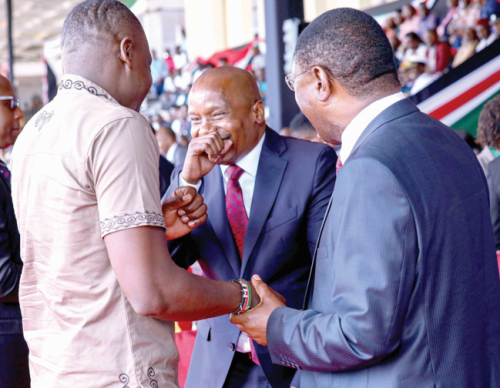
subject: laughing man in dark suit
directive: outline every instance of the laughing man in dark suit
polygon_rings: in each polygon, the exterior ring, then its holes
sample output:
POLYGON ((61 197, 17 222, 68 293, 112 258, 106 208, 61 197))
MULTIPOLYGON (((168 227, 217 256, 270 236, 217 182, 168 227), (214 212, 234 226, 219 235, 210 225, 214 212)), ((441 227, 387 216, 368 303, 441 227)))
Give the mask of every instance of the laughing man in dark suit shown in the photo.
MULTIPOLYGON (((208 221, 204 226, 170 245, 173 260, 186 267, 198 259, 206 276, 214 280, 249 279, 257 272, 287 299, 289 305, 299 308, 302 304, 313 253, 321 224, 334 185, 336 154, 329 146, 280 136, 265 125, 264 108, 255 80, 248 72, 235 68, 225 67, 205 71, 194 84, 189 100, 189 115, 191 119, 193 140, 190 144, 184 166, 173 173, 174 179, 169 192, 179 185, 194 184, 203 196, 208 207, 208 221)), ((295 370, 272 364, 267 348, 253 344, 225 316, 200 322, 186 387, 199 387, 201 383, 210 388, 233 387, 258 387, 289 388, 295 370)))

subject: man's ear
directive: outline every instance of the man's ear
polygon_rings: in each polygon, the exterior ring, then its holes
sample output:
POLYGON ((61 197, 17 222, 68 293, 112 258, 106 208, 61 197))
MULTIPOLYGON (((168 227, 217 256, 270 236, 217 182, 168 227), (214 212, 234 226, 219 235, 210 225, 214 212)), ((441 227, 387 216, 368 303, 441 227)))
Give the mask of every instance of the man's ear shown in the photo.
POLYGON ((255 116, 255 119, 258 124, 263 124, 265 121, 265 106, 262 100, 258 100, 253 106, 253 112, 255 116))
POLYGON ((121 40, 120 45, 120 51, 118 56, 119 60, 125 64, 130 68, 132 67, 132 59, 133 43, 131 38, 127 37, 126 37, 121 40))
POLYGON ((314 85, 316 97, 322 102, 326 102, 330 97, 333 92, 334 82, 330 78, 327 72, 322 68, 318 66, 313 68, 312 70, 314 78, 315 85, 314 85))

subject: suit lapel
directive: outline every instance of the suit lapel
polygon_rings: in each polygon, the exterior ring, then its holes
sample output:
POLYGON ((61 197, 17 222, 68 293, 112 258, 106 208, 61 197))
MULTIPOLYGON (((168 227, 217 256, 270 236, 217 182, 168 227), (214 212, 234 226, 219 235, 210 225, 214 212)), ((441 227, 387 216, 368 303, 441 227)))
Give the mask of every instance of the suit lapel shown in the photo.
POLYGON ((240 276, 243 276, 248 262, 275 201, 278 194, 286 167, 288 163, 286 160, 282 159, 280 155, 287 149, 283 139, 272 130, 268 128, 260 157, 257 173, 251 210, 243 252, 243 258, 240 276))
MULTIPOLYGON (((351 157, 370 135, 383 125, 394 120, 419 110, 409 99, 404 99, 394 104, 385 110, 374 119, 363 132, 357 141, 351 153, 351 157)), ((333 193, 324 217, 314 255, 304 301, 304 308, 308 308, 309 301, 314 283, 315 268, 317 252, 325 225, 328 220, 328 216, 333 202, 333 193)), ((329 254, 333 255, 333 251, 329 254)))
POLYGON ((239 277, 241 263, 234 239, 227 217, 225 205, 225 197, 223 183, 224 185, 222 174, 219 166, 215 166, 211 173, 205 176, 202 194, 207 205, 208 221, 212 227, 218 239, 227 259, 235 274, 235 277, 239 277))
POLYGON ((333 192, 329 202, 320 230, 311 266, 310 273, 307 286, 303 304, 305 309, 307 309, 310 296, 311 290, 314 284, 315 265, 316 263, 317 251, 320 244, 323 231, 326 223, 328 219, 329 214, 333 201, 333 192))

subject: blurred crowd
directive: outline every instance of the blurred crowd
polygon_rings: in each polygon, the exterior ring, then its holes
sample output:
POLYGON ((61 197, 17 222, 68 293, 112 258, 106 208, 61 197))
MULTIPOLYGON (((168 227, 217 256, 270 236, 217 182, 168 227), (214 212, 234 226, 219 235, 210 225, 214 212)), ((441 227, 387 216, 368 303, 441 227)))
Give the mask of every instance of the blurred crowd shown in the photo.
POLYGON ((425 2, 421 3, 416 10, 410 3, 387 17, 385 24, 385 30, 393 48, 403 90, 408 95, 414 95, 436 80, 451 68, 455 68, 480 51, 484 49, 500 37, 500 2, 496 0, 447 0, 448 11, 442 19, 429 10, 425 2))

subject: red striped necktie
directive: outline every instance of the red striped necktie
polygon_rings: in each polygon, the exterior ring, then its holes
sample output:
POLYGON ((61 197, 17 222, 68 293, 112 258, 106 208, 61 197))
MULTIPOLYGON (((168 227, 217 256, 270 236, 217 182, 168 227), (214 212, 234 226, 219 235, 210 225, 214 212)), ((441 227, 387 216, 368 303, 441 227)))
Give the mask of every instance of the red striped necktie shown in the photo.
MULTIPOLYGON (((245 171, 236 165, 232 165, 227 168, 228 179, 226 197, 226 211, 229 223, 238 249, 240 260, 243 256, 243 249, 247 230, 248 218, 243 200, 242 190, 239 181, 239 179, 244 172, 245 171)), ((251 349, 251 358, 253 362, 260 366, 260 365, 254 346, 253 341, 249 338, 251 349)))

